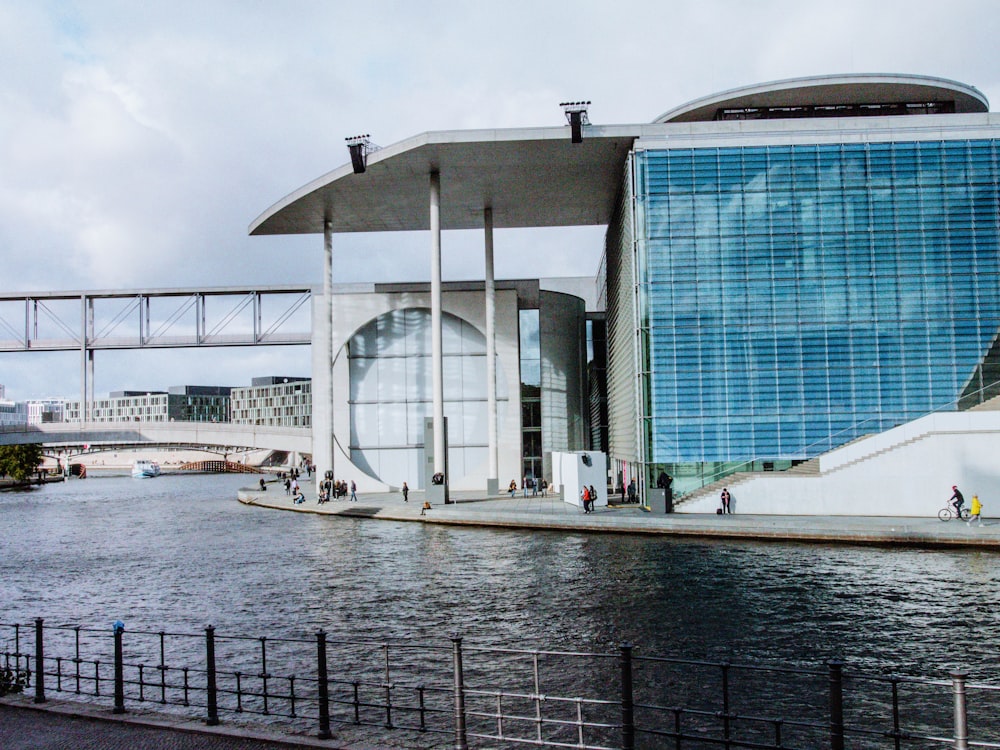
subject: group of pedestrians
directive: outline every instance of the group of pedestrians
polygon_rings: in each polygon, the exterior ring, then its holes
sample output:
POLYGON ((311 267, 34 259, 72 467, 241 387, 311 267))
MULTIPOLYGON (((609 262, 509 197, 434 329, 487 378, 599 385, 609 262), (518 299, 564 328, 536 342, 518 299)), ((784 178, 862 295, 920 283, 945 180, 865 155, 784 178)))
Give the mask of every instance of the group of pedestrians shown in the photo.
POLYGON ((305 498, 297 479, 297 474, 293 474, 286 477, 284 481, 284 485, 286 494, 291 496, 294 504, 301 504, 305 502, 305 498))
MULTIPOLYGON (((545 478, 537 479, 530 476, 526 476, 522 479, 521 488, 524 498, 529 497, 529 491, 531 497, 537 497, 540 491, 542 497, 546 497, 549 484, 545 478)), ((513 497, 519 489, 516 480, 512 479, 509 484, 507 490, 510 496, 513 497)))
POLYGON ((732 514, 731 505, 732 497, 727 488, 724 487, 720 495, 720 507, 717 512, 720 514, 732 514))
POLYGON ((318 504, 322 504, 338 498, 350 495, 350 501, 357 502, 356 483, 352 480, 349 484, 344 480, 335 480, 328 478, 321 483, 318 499, 318 504))
MULTIPOLYGON (((971 525, 974 521, 978 525, 982 525, 982 504, 977 494, 974 494, 970 505, 969 516, 966 522, 971 525)), ((962 509, 964 505, 964 496, 957 486, 957 485, 952 486, 953 493, 948 502, 954 507, 956 518, 962 519, 962 509)))
POLYGON ((594 512, 594 505, 597 498, 597 493, 593 485, 587 486, 585 484, 581 492, 581 497, 585 514, 589 514, 594 512))

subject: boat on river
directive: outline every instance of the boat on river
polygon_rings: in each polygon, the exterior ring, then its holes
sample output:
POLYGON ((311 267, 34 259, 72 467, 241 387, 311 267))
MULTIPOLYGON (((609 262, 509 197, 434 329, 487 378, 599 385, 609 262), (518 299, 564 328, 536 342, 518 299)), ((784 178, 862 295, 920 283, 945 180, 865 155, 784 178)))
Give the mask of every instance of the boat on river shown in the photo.
POLYGON ((151 478, 159 476, 161 472, 159 464, 155 461, 149 460, 137 460, 133 465, 131 475, 134 478, 151 478))

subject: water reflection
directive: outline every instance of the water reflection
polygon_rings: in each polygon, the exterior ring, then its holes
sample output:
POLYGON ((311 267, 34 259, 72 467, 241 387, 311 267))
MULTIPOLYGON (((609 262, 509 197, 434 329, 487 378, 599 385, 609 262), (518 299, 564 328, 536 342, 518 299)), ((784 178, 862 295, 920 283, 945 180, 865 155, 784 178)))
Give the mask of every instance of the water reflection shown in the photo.
POLYGON ((816 665, 825 657, 841 656, 855 669, 938 675, 959 667, 981 678, 991 677, 992 653, 1000 639, 997 554, 979 551, 938 551, 766 543, 693 541, 643 537, 465 529, 319 517, 240 506, 233 498, 244 477, 164 477, 153 481, 101 478, 50 486, 27 493, 0 493, 0 594, 6 623, 41 616, 52 622, 102 626, 120 618, 132 629, 194 631, 211 622, 223 633, 306 635, 321 627, 337 637, 416 638, 435 643, 456 631, 478 644, 608 651, 627 640, 644 652, 707 659, 816 665))

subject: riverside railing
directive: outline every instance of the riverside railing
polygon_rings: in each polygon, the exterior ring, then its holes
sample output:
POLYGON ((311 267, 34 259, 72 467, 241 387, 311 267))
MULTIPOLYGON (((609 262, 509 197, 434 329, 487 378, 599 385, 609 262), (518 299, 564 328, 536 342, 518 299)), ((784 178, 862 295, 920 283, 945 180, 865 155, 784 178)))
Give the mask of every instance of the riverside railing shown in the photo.
POLYGON ((36 703, 46 702, 51 693, 110 705, 115 714, 149 707, 201 717, 209 725, 251 717, 330 739, 338 725, 365 725, 398 732, 438 733, 453 738, 455 748, 531 746, 591 750, 654 748, 780 748, 787 750, 863 748, 1000 748, 1000 686, 971 682, 960 672, 938 679, 855 673, 833 660, 818 669, 760 666, 639 655, 627 644, 610 653, 529 650, 471 646, 456 634, 449 643, 385 642, 335 638, 320 630, 308 637, 256 637, 219 635, 211 625, 201 633, 129 631, 118 621, 109 629, 47 625, 39 618, 31 624, 0 623, 3 668, 23 682, 36 703))

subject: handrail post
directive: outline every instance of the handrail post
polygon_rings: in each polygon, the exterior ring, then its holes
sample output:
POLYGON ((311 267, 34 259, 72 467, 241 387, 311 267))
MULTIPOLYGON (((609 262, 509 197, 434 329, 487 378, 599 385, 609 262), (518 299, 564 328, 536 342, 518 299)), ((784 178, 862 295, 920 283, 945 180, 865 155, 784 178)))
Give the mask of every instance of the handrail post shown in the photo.
POLYGON ((829 700, 830 722, 830 744, 831 750, 844 750, 843 690, 843 675, 842 671, 843 663, 837 660, 832 660, 828 662, 829 674, 829 700))
POLYGON ((462 658, 462 637, 456 634, 451 637, 453 646, 454 692, 455 750, 468 750, 466 718, 464 695, 464 678, 462 658))
POLYGON ((723 720, 724 747, 728 750, 732 747, 731 738, 731 727, 729 689, 729 677, 731 665, 728 661, 721 665, 722 675, 723 720))
POLYGON ((35 692, 34 703, 42 703, 46 702, 44 683, 44 665, 43 618, 35 618, 35 692))
POLYGON ((954 671, 951 675, 954 704, 954 749, 959 750, 967 750, 969 746, 968 741, 968 731, 966 697, 966 684, 967 674, 954 671))
POLYGON ((216 671, 214 626, 206 626, 206 672, 207 714, 206 725, 215 726, 219 724, 217 700, 216 671))
POLYGON ((318 681, 319 715, 319 725, 318 739, 330 739, 332 735, 330 728, 327 651, 326 633, 321 628, 317 633, 317 659, 318 681))
POLYGON ((124 677, 123 654, 123 641, 124 624, 120 620, 113 623, 114 649, 114 706, 113 713, 117 714, 121 714, 125 713, 124 699, 124 677))
POLYGON ((635 744, 634 706, 632 669, 632 644, 621 644, 620 650, 621 682, 622 750, 634 750, 635 744))

